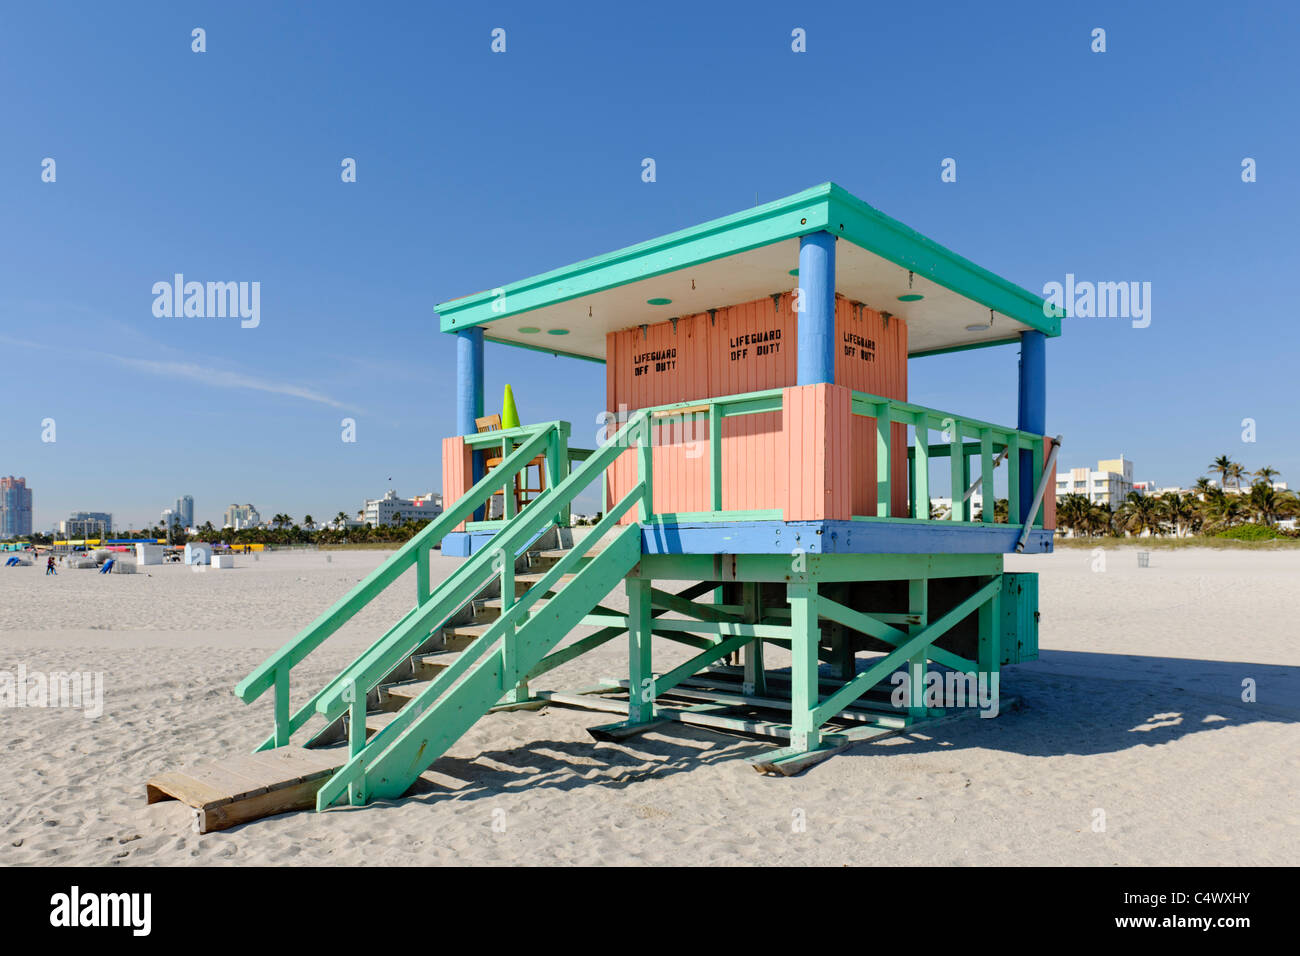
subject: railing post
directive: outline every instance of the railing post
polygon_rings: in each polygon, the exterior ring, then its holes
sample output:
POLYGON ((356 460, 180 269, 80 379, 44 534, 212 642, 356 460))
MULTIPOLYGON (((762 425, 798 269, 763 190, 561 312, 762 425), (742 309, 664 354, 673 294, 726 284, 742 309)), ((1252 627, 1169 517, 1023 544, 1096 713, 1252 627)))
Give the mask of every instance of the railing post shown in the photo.
POLYGON ((881 403, 875 408, 876 414, 877 451, 876 457, 877 471, 876 479, 877 499, 877 517, 890 517, 891 489, 891 470, 893 446, 890 405, 881 403))
POLYGON ((929 430, 927 412, 919 412, 915 420, 915 447, 912 518, 930 519, 929 476, 929 430))
POLYGON ((1021 485, 1020 473, 1021 465, 1021 458, 1019 445, 1020 435, 1019 431, 1013 431, 1007 436, 1008 446, 1008 524, 1022 524, 1021 516, 1022 514, 1020 493, 1021 485))
MULTIPOLYGON (((348 742, 349 758, 357 756, 366 746, 366 727, 367 694, 363 687, 354 678, 348 689, 349 698, 348 703, 348 742)), ((348 784, 349 804, 355 806, 364 805, 368 799, 364 769, 359 778, 348 784)))
MULTIPOLYGON (((1029 507, 1033 507, 1033 493, 1037 488, 1043 474, 1045 457, 1044 452, 1044 447, 1047 441, 1046 437, 1035 434, 1032 452, 1032 462, 1033 470, 1030 484, 1031 492, 1029 507)), ((1044 527, 1046 508, 1040 507, 1033 516, 1033 526, 1038 527, 1044 527)), ((1054 493, 1053 487, 1048 493, 1054 493)))
POLYGON ((716 512, 722 511, 723 490, 722 485, 722 421, 721 406, 715 402, 710 404, 708 413, 710 464, 710 497, 712 510, 716 512))
POLYGON ((513 608, 516 602, 514 557, 503 548, 499 550, 502 616, 505 620, 502 642, 503 671, 502 676, 502 688, 510 702, 520 702, 528 697, 527 683, 519 679, 522 675, 519 667, 516 623, 513 619, 513 608))
POLYGON ((982 521, 985 525, 994 523, 995 517, 996 500, 994 484, 993 448, 991 428, 983 428, 980 433, 981 463, 981 488, 983 505, 982 514, 982 521))
POLYGON ((638 466, 638 481, 644 483, 644 490, 642 499, 638 506, 638 518, 642 521, 649 521, 653 513, 653 473, 652 420, 648 412, 644 417, 637 436, 638 444, 637 454, 638 466))
MULTIPOLYGON (((547 475, 546 488, 554 488, 567 477, 565 465, 568 461, 568 425, 562 422, 552 430, 552 434, 548 442, 546 464, 547 475)), ((564 504, 557 512, 554 520, 561 529, 569 526, 571 515, 571 504, 564 504)))
MULTIPOLYGON (((520 487, 519 474, 528 470, 525 464, 520 470, 506 475, 505 470, 498 467, 502 474, 503 512, 503 518, 508 521, 515 517, 517 510, 516 490, 520 487)), ((507 457, 516 447, 511 440, 503 440, 502 451, 502 458, 507 457)))
POLYGON ((427 547, 421 546, 417 552, 416 556, 417 604, 423 604, 430 597, 430 553, 427 547))
POLYGON ((290 710, 290 673, 288 667, 277 667, 274 676, 274 705, 275 747, 288 746, 291 737, 290 710))
POLYGON ((951 498, 950 521, 965 521, 966 503, 963 496, 966 487, 965 478, 965 456, 961 431, 961 422, 954 419, 952 426, 952 436, 949 444, 950 458, 951 498))

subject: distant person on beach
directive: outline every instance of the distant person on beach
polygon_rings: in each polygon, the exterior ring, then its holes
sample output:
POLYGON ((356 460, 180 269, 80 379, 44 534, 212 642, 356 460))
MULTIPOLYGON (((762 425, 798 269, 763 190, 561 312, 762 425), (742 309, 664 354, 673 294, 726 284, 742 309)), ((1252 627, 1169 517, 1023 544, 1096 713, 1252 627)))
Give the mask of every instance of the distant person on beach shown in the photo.
POLYGON ((52 554, 47 557, 47 562, 46 575, 54 574, 57 575, 57 571, 55 567, 55 562, 54 557, 52 554))

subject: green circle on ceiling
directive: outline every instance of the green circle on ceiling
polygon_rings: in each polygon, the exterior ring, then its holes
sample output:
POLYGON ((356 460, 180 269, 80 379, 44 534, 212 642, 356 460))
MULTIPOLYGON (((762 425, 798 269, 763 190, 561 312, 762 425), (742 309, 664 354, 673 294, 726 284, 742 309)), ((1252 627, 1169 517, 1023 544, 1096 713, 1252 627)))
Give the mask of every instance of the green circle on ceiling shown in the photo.
POLYGON ((659 297, 657 298, 652 298, 647 300, 647 304, 658 306, 668 305, 672 303, 672 299, 659 297))
POLYGON ((518 328, 518 332, 522 334, 536 334, 540 332, 539 327, 527 326, 518 328))
POLYGON ((569 334, 570 330, 561 328, 556 328, 547 330, 547 334, 554 335, 565 335, 569 334))
POLYGON ((909 302, 920 301, 925 297, 921 294, 909 293, 897 297, 898 301, 909 302))

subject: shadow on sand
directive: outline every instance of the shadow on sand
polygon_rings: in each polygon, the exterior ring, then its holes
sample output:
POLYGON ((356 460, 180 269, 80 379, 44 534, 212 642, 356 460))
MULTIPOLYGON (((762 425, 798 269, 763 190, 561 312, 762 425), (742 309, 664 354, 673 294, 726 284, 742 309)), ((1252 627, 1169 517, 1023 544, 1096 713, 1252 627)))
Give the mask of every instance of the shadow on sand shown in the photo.
MULTIPOLYGON (((877 757, 973 747, 1031 756, 1090 755, 1163 744, 1193 733, 1208 733, 1253 722, 1300 722, 1300 667, 1079 652, 1044 651, 1041 660, 1004 671, 1001 694, 1022 698, 1022 709, 1002 712, 999 719, 968 718, 950 721, 886 740, 855 745, 833 758, 877 757), (1243 681, 1253 680, 1257 702, 1243 702, 1243 681)), ((660 778, 707 765, 757 756, 774 746, 770 743, 732 737, 682 725, 673 725, 616 744, 540 738, 521 747, 486 751, 472 759, 443 757, 403 799, 431 802, 491 797, 507 791, 538 787, 570 790, 590 786, 621 788, 648 778, 660 778)), ((610 722, 610 715, 590 714, 591 726, 610 722)))

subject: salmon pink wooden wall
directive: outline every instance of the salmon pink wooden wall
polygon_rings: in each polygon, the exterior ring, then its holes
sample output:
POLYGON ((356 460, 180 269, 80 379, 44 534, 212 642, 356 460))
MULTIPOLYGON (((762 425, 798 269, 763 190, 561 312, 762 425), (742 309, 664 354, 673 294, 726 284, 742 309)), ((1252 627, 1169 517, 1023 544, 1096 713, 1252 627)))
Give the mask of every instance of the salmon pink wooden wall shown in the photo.
MULTIPOLYGON (((468 491, 472 484, 472 465, 471 450, 460 435, 442 439, 442 471, 443 509, 448 509, 468 491)), ((454 530, 465 531, 465 523, 461 522, 454 530)))
MULTIPOLYGON (((790 292, 713 311, 607 335, 607 403, 609 411, 626 414, 639 408, 789 386, 796 384, 797 323, 790 292)), ((785 509, 789 490, 781 451, 787 446, 780 412, 729 418, 723 422, 723 510, 785 509)), ((907 399, 907 324, 838 297, 836 306, 837 384, 891 398, 907 399)), ((658 429, 654 451, 654 507, 657 514, 710 511, 708 422, 698 420, 658 429)), ((850 457, 852 513, 875 514, 875 420, 857 417, 850 424, 853 440, 832 452, 850 457)), ((895 447, 901 450, 894 466, 891 510, 896 515, 906 515, 906 428, 895 425, 895 447)), ((609 502, 617 502, 635 482, 635 455, 623 454, 610 473, 609 502)))

